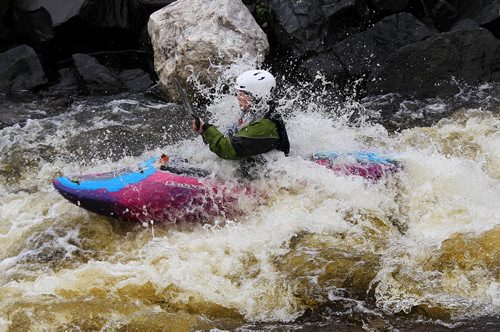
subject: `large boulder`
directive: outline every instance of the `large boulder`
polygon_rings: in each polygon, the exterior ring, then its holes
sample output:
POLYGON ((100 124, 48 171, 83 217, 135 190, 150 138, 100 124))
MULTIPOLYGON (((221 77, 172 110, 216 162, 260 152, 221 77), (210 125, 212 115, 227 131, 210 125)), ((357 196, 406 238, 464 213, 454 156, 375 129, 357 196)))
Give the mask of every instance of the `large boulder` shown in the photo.
POLYGON ((149 15, 155 11, 175 1, 176 0, 130 0, 126 1, 106 0, 86 0, 80 11, 80 17, 91 24, 103 28, 121 28, 136 31, 140 31, 147 22, 149 15))
POLYGON ((144 91, 153 85, 153 81, 150 78, 148 73, 138 68, 133 69, 125 70, 118 74, 118 77, 129 90, 135 92, 144 91))
POLYGON ((470 1, 462 0, 464 4, 463 5, 463 13, 462 17, 474 20, 481 26, 489 30, 498 38, 500 38, 500 0, 480 0, 470 1))
MULTIPOLYGON (((24 0, 25 3, 29 3, 31 10, 36 10, 32 6, 42 7, 46 9, 50 15, 52 19, 53 26, 55 27, 65 22, 79 13, 81 7, 85 0, 68 0, 64 1, 56 0, 24 0)), ((19 3, 19 0, 16 1, 19 3)))
POLYGON ((336 44, 333 49, 341 62, 346 68, 351 76, 359 76, 369 73, 372 69, 377 67, 378 63, 386 57, 406 45, 414 43, 428 37, 431 33, 426 26, 412 15, 407 13, 393 15, 388 17, 375 24, 372 28, 348 38, 336 44))
POLYGON ((430 14, 435 25, 440 31, 447 31, 456 21, 458 17, 459 13, 459 4, 457 0, 441 0, 436 3, 432 8, 430 14))
POLYGON ((14 29, 22 41, 34 46, 38 46, 53 39, 54 35, 52 18, 49 12, 45 8, 40 5, 40 1, 32 1, 23 0, 19 1, 13 2, 12 17, 12 21, 14 29))
POLYGON ((470 19, 462 19, 453 25, 450 29, 450 31, 454 31, 467 30, 475 29, 480 27, 478 23, 477 22, 470 19))
POLYGON ((33 49, 26 45, 21 45, 0 54, 0 92, 7 93, 14 93, 32 89, 38 86, 45 84, 47 81, 44 71, 37 55, 33 49))
POLYGON ((385 62, 373 72, 367 83, 368 93, 376 94, 396 92, 402 94, 423 97, 432 97, 438 95, 451 95, 458 92, 456 81, 461 81, 473 84, 492 81, 500 82, 500 40, 496 39, 488 30, 480 28, 469 30, 460 30, 452 32, 440 33, 420 42, 406 46, 387 58, 385 62))
POLYGON ((320 78, 325 77, 329 80, 335 81, 339 82, 339 79, 343 79, 348 78, 348 72, 344 65, 340 61, 334 51, 331 52, 321 53, 317 55, 310 57, 300 64, 300 72, 306 79, 313 80, 320 78))
POLYGON ((154 51, 155 70, 158 75, 160 82, 170 97, 176 98, 175 89, 171 79, 173 75, 184 81, 193 74, 201 83, 210 84, 218 78, 222 67, 237 63, 250 67, 254 67, 263 62, 269 47, 266 35, 257 24, 247 8, 240 0, 179 0, 150 15, 148 29, 154 51))
POLYGON ((87 90, 88 93, 107 94, 114 94, 125 90, 125 86, 117 76, 109 69, 100 64, 95 58, 85 54, 75 54, 72 56, 75 67, 83 85, 83 88, 87 90))
POLYGON ((270 17, 269 21, 273 38, 281 49, 292 52, 294 56, 298 58, 327 50, 336 42, 341 40, 350 34, 358 32, 366 22, 368 11, 366 0, 310 0, 306 1, 286 0, 266 0, 270 17))
POLYGON ((412 15, 407 13, 402 13, 390 16, 375 24, 372 28, 347 38, 340 42, 336 43, 333 47, 332 51, 312 57, 303 63, 301 67, 307 70, 304 71, 314 75, 319 71, 323 73, 328 79, 336 79, 345 77, 356 78, 369 74, 375 68, 389 55, 394 53, 403 46, 414 43, 428 37, 431 33, 427 27, 412 15))
POLYGON ((369 3, 374 10, 383 14, 390 14, 402 12, 404 10, 405 10, 408 5, 410 0, 370 0, 369 3))

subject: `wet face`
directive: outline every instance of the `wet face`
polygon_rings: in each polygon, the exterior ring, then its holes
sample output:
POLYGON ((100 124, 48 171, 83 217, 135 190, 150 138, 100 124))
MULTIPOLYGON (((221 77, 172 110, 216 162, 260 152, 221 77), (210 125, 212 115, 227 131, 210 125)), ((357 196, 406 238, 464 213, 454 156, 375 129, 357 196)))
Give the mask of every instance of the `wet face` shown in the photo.
POLYGON ((237 98, 239 105, 240 109, 245 112, 250 108, 251 102, 251 97, 246 93, 242 91, 238 91, 237 94, 237 98))

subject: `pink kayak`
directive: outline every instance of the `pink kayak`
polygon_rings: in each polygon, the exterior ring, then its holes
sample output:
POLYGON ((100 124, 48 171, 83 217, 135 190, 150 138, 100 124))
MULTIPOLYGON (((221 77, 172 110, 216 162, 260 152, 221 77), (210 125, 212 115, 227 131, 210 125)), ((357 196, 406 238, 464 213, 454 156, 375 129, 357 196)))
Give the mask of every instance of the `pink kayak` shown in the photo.
MULTIPOLYGON (((158 165, 158 158, 151 158, 135 168, 100 174, 92 174, 68 177, 63 176, 54 180, 53 185, 62 195, 71 202, 90 211, 122 220, 140 222, 176 222, 183 221, 200 222, 217 216, 228 217, 242 212, 244 206, 248 208, 249 204, 260 204, 264 199, 248 185, 222 183, 208 176, 208 172, 198 169, 182 167, 167 167, 158 165)), ((340 174, 360 176, 372 180, 376 180, 388 173, 397 172, 400 168, 399 163, 372 153, 343 153, 328 152, 314 154, 311 159, 316 163, 327 167, 340 174)))

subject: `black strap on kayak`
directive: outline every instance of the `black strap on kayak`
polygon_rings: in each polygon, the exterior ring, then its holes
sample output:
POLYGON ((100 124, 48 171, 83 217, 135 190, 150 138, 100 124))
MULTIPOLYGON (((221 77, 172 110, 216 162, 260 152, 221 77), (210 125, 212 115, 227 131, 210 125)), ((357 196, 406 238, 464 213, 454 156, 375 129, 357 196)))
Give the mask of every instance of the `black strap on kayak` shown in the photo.
POLYGON ((210 172, 206 170, 194 167, 173 165, 160 165, 160 170, 179 175, 183 175, 201 177, 206 177, 210 175, 210 172))

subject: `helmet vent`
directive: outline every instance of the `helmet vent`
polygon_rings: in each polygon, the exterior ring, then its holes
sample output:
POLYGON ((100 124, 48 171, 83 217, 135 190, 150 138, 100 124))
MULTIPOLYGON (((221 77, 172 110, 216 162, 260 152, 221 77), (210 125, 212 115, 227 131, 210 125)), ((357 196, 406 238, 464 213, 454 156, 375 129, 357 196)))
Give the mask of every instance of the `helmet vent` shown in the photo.
POLYGON ((275 79, 272 74, 266 71, 262 70, 249 70, 239 75, 236 79, 236 83, 235 87, 237 90, 241 90, 250 95, 257 98, 272 98, 271 93, 276 85, 275 79))

